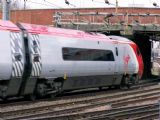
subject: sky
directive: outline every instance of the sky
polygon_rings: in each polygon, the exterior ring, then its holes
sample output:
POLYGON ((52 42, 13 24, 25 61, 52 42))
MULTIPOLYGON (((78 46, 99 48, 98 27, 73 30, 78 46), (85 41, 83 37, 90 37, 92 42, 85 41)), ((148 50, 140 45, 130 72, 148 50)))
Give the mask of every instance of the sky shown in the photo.
MULTIPOLYGON (((26 5, 30 7, 28 8, 35 9, 46 9, 51 8, 55 9, 54 8, 58 9, 63 8, 89 8, 106 7, 115 7, 116 0, 109 0, 109 2, 113 4, 109 5, 108 5, 104 3, 104 0, 68 0, 71 4, 69 5, 65 4, 64 0, 27 0, 27 1, 26 5)), ((118 6, 121 7, 135 7, 133 6, 142 7, 154 7, 153 4, 155 1, 159 6, 160 4, 160 0, 118 0, 118 6)), ((24 0, 19 0, 22 1, 24 0)))

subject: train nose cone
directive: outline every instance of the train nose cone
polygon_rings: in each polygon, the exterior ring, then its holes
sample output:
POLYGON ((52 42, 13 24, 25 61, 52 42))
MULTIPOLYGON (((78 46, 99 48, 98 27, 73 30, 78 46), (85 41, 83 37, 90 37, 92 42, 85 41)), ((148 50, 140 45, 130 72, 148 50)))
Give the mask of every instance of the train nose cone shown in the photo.
POLYGON ((140 54, 140 59, 138 60, 139 64, 139 78, 141 78, 143 74, 144 66, 142 56, 140 54))

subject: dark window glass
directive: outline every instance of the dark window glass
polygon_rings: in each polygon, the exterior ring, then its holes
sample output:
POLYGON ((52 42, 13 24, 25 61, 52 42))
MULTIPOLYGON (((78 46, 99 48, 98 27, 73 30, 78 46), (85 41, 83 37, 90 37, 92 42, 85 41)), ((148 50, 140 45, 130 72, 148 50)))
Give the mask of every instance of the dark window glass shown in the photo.
POLYGON ((15 54, 15 60, 17 61, 21 61, 22 57, 20 54, 15 54))
POLYGON ((34 56, 34 60, 33 58, 34 62, 39 62, 39 56, 34 56))
POLYGON ((110 50, 105 50, 91 49, 75 48, 70 48, 64 47, 66 48, 62 48, 63 58, 64 60, 68 60, 81 61, 114 61, 114 59, 113 52, 110 50))

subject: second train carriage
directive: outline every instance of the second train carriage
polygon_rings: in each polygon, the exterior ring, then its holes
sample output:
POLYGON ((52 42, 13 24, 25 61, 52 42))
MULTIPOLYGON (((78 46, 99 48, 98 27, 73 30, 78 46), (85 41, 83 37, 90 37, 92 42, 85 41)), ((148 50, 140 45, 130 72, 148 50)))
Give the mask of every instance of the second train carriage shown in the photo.
POLYGON ((143 62, 141 54, 136 44, 129 40, 128 39, 116 36, 106 36, 101 34, 95 33, 87 33, 82 31, 63 29, 44 26, 27 24, 25 23, 19 23, 18 27, 9 21, 9 25, 1 20, 1 27, 0 32, 4 32, 3 35, 5 40, 0 39, 4 45, 0 47, 1 49, 5 49, 3 53, 0 53, 2 56, 4 53, 4 58, 0 59, 0 72, 2 72, 0 75, 0 96, 3 98, 10 96, 28 96, 32 97, 35 95, 44 96, 48 94, 54 95, 54 94, 62 91, 86 88, 93 87, 116 86, 123 84, 128 85, 132 82, 136 82, 136 80, 142 76, 143 70, 143 62), (3 72, 2 67, 3 65, 6 69, 8 65, 8 72, 3 72), (6 61, 9 57, 9 63, 5 64, 5 59, 6 61))

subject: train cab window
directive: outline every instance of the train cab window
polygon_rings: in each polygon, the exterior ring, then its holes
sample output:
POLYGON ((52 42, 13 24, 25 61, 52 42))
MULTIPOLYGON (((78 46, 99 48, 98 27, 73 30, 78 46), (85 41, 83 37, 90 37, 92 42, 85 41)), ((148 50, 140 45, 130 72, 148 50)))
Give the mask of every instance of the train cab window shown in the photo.
POLYGON ((113 52, 110 50, 105 50, 91 49, 75 48, 70 48, 64 47, 66 48, 62 48, 63 59, 66 60, 81 61, 114 61, 114 59, 113 52))

